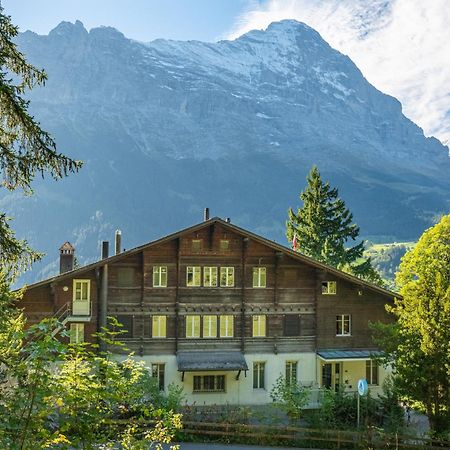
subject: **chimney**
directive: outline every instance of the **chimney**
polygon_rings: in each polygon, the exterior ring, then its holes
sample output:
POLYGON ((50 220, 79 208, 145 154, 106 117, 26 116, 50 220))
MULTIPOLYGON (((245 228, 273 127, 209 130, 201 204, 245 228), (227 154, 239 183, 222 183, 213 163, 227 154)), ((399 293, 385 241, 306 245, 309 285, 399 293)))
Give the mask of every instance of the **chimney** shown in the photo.
POLYGON ((115 235, 115 255, 121 253, 121 239, 122 235, 121 230, 116 230, 115 235))
POLYGON ((60 274, 70 271, 74 269, 75 249, 70 242, 66 241, 60 248, 60 274))
POLYGON ((204 221, 208 221, 209 219, 209 209, 207 206, 204 210, 204 221))
POLYGON ((107 241, 102 241, 101 259, 105 259, 108 258, 109 254, 109 242, 107 241))
POLYGON ((227 222, 225 223, 231 223, 231 220, 228 216, 225 221, 227 222))

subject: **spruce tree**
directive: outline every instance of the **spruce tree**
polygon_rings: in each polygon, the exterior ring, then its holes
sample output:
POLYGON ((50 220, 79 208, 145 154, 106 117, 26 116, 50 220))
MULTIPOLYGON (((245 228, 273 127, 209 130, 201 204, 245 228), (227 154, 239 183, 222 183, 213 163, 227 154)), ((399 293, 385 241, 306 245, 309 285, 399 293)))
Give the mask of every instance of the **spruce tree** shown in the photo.
POLYGON ((291 207, 288 211, 288 219, 286 223, 286 236, 291 244, 294 240, 295 234, 296 250, 321 262, 348 272, 372 282, 381 283, 381 278, 372 266, 370 259, 363 258, 364 244, 363 240, 353 246, 346 246, 348 240, 355 241, 359 234, 359 227, 353 223, 353 216, 346 206, 344 201, 338 196, 338 189, 330 186, 329 182, 323 182, 317 167, 313 166, 307 177, 307 187, 300 193, 300 200, 304 203, 295 213, 291 207))
MULTIPOLYGON (((31 183, 37 173, 43 176, 47 174, 57 179, 77 171, 81 166, 81 162, 73 160, 57 152, 54 140, 49 134, 41 129, 40 125, 28 112, 29 102, 24 98, 24 94, 35 86, 44 84, 46 77, 45 72, 36 68, 27 62, 24 56, 17 48, 13 40, 18 35, 18 28, 12 24, 10 17, 3 14, 3 9, 0 4, 0 171, 2 178, 0 184, 10 190, 19 188, 31 193, 31 183)), ((38 253, 33 252, 24 241, 17 240, 9 225, 9 218, 4 214, 0 213, 0 266, 3 270, 11 275, 20 267, 28 264, 39 257, 38 253)))

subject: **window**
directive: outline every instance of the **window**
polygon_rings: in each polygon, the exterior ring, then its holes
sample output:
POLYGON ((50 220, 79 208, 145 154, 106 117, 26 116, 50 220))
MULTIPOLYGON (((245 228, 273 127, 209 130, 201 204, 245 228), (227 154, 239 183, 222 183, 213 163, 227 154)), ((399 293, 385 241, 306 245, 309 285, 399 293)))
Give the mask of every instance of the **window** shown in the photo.
POLYGON ((165 376, 165 364, 160 363, 156 363, 151 365, 152 373, 152 377, 156 379, 157 379, 158 385, 160 391, 164 391, 165 383, 164 374, 165 376))
POLYGON ((165 315, 156 315, 152 316, 152 337, 155 338, 166 338, 166 320, 167 320, 165 315))
POLYGON ((90 280, 74 280, 74 301, 89 301, 90 299, 90 280))
POLYGON ((201 286, 201 267, 197 266, 188 266, 187 269, 187 280, 186 282, 187 286, 201 286))
POLYGON ((254 362, 253 365, 253 388, 256 389, 264 389, 265 387, 265 362, 254 362))
POLYGON ((223 287, 233 287, 234 285, 234 267, 221 267, 220 270, 220 286, 223 287))
POLYGON ((225 392, 225 375, 207 375, 203 376, 193 376, 193 392, 225 392))
POLYGON ((266 287, 266 267, 254 267, 253 270, 253 287, 256 288, 262 288, 266 287))
POLYGON ((217 275, 218 275, 217 267, 204 267, 203 272, 203 282, 205 287, 217 287, 218 283, 217 275))
POLYGON ((153 266, 153 287, 167 287, 167 266, 153 266))
POLYGON ((284 335, 287 336, 299 336, 300 334, 300 316, 297 314, 287 314, 284 318, 284 335))
POLYGON ((203 337, 206 338, 216 338, 217 336, 217 316, 213 315, 207 315, 203 316, 203 337))
POLYGON ((132 267, 120 267, 119 269, 118 267, 117 278, 117 283, 119 287, 127 287, 134 286, 135 276, 135 269, 132 267))
POLYGON ((82 323, 71 323, 70 326, 70 343, 75 344, 79 344, 84 342, 84 324, 82 323))
POLYGON ((86 280, 75 279, 73 282, 73 298, 72 311, 73 315, 85 316, 90 314, 90 280, 86 280))
POLYGON ((220 242, 220 251, 228 251, 229 249, 229 240, 223 239, 221 239, 220 242))
POLYGON ((198 315, 190 315, 186 316, 186 338, 200 338, 200 316, 198 315))
POLYGON ((297 361, 287 361, 286 364, 285 369, 285 373, 286 383, 288 384, 293 383, 297 383, 297 365, 298 365, 297 361))
POLYGON ((223 315, 221 316, 220 317, 220 337, 233 337, 234 325, 234 317, 231 315, 223 315))
POLYGON ((336 318, 336 335, 339 336, 347 336, 351 335, 351 316, 348 314, 343 314, 341 315, 337 315, 336 318))
POLYGON ((337 282, 335 281, 325 281, 321 283, 322 289, 322 294, 325 295, 336 295, 337 289, 337 282))
POLYGON ((378 385, 379 383, 379 367, 377 362, 372 360, 366 360, 366 379, 368 384, 371 385, 378 385))
POLYGON ((252 333, 253 337, 265 337, 266 335, 266 316, 264 315, 254 315, 252 318, 252 333))
POLYGON ((193 239, 192 242, 192 251, 197 252, 202 250, 202 239, 193 239))

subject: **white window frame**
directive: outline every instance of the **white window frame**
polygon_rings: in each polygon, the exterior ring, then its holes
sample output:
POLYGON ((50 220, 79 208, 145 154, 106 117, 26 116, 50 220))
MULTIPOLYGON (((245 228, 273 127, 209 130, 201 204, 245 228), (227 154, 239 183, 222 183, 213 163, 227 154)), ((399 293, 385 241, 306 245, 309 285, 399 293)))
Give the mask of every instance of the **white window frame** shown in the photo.
POLYGON ((73 282, 73 301, 90 301, 90 280, 88 279, 74 279, 73 282), (81 286, 83 285, 87 285, 86 294, 86 298, 82 298, 82 294, 81 296, 83 290, 81 286), (75 298, 77 297, 77 291, 79 291, 80 289, 80 297, 79 299, 75 298), (77 287, 78 283, 80 286, 80 288, 77 287))
POLYGON ((235 283, 235 268, 232 266, 229 266, 225 267, 220 267, 220 286, 223 287, 234 287, 235 283), (223 282, 223 275, 225 275, 225 282, 223 282), (229 280, 230 276, 231 278, 231 283, 229 280))
POLYGON ((90 295, 91 291, 91 279, 73 279, 73 285, 72 308, 72 314, 78 316, 86 316, 90 315, 91 311, 91 299, 90 295), (82 285, 86 285, 86 296, 84 299, 82 295, 83 291, 82 285), (76 298, 79 291, 80 293, 80 298, 78 299, 76 298))
POLYGON ((337 281, 322 281, 321 285, 322 291, 322 295, 336 295, 337 293, 337 281))
POLYGON ((266 337, 267 331, 267 320, 266 315, 253 315, 252 318, 252 337, 266 337))
POLYGON ((85 330, 84 323, 71 323, 70 326, 69 337, 71 345, 72 344, 79 344, 84 342, 85 334, 85 330))
POLYGON ((197 339, 200 338, 201 332, 201 324, 200 315, 187 315, 185 316, 186 338, 193 338, 197 339), (195 331, 196 327, 196 323, 198 323, 198 336, 195 331), (190 324, 188 323, 191 322, 190 324))
POLYGON ((161 392, 165 390, 165 363, 152 363, 151 366, 151 376, 157 380, 158 384, 158 388, 161 392), (162 372, 162 383, 161 380, 161 370, 162 372))
POLYGON ((217 266, 207 266, 203 267, 203 283, 204 287, 217 287, 218 285, 218 270, 217 266), (209 281, 206 280, 209 278, 209 281))
POLYGON ((219 336, 222 338, 230 338, 234 337, 234 316, 232 315, 220 315, 219 318, 219 336), (223 323, 223 328, 222 326, 223 323))
POLYGON ((253 267, 253 271, 252 284, 253 288, 266 288, 267 282, 267 272, 266 267, 253 267))
POLYGON ((253 389, 265 389, 266 366, 266 362, 262 361, 256 361, 254 362, 253 363, 253 389))
POLYGON ((286 383, 288 384, 293 383, 297 383, 298 381, 298 361, 293 361, 289 360, 291 361, 286 361, 285 366, 285 373, 286 383), (293 373, 293 372, 295 372, 295 377, 293 373))
POLYGON ((202 319, 203 319, 203 338, 217 338, 217 316, 215 315, 204 315, 202 319))
POLYGON ((201 266, 187 266, 186 271, 186 286, 189 287, 200 287, 201 285, 201 266), (192 274, 192 284, 189 284, 189 276, 191 272, 192 274))
POLYGON ((336 316, 336 336, 351 336, 352 330, 351 315, 349 314, 339 314, 337 315, 336 316), (346 330, 346 323, 348 323, 348 330, 346 330))
POLYGON ((152 318, 152 338, 166 338, 167 334, 167 316, 165 315, 153 315, 152 318))
POLYGON ((153 287, 167 287, 168 273, 167 266, 153 266, 153 287))
POLYGON ((366 360, 366 380, 369 385, 379 386, 379 376, 380 378, 379 370, 379 366, 377 362, 373 360, 366 360), (376 382, 374 382, 373 375, 373 371, 375 368, 377 373, 376 376, 376 382), (369 368, 369 377, 367 377, 367 371, 369 368))

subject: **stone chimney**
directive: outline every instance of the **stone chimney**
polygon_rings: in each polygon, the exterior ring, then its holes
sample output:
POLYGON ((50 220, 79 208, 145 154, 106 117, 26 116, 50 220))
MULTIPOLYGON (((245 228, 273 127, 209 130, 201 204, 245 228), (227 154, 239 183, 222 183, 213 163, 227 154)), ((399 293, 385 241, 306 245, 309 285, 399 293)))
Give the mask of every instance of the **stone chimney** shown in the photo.
POLYGON ((60 274, 70 271, 74 269, 75 255, 75 249, 70 242, 66 241, 60 248, 60 274))
POLYGON ((121 253, 121 241, 122 235, 121 230, 116 230, 115 235, 115 255, 121 253))

